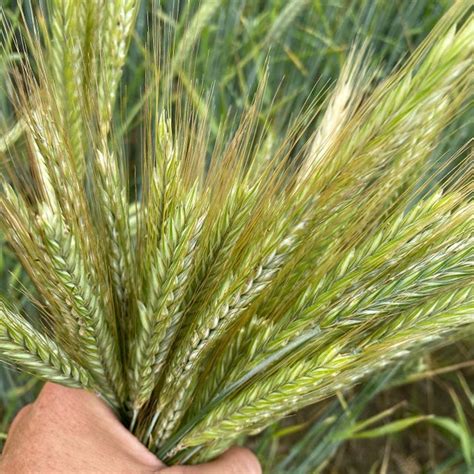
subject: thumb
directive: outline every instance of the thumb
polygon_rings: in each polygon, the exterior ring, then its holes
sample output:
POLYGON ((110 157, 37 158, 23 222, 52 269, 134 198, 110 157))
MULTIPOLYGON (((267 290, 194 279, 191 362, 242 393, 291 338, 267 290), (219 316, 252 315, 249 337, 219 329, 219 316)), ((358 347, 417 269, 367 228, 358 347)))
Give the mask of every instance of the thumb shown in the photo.
POLYGON ((234 447, 229 450, 212 462, 194 466, 174 466, 160 471, 164 474, 261 474, 262 472, 259 462, 254 454, 246 448, 234 447))

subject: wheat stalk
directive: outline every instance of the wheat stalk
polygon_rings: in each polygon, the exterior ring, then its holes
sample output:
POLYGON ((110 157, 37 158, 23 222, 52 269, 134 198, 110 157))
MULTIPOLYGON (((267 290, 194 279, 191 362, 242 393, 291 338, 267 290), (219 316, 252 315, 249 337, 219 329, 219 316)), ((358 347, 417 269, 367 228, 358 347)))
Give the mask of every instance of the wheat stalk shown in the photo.
POLYGON ((276 40, 281 37, 284 32, 292 23, 295 19, 307 5, 309 3, 308 0, 292 0, 287 3, 273 23, 270 30, 267 34, 265 41, 270 43, 276 40))
POLYGON ((129 224, 127 189, 123 181, 116 159, 106 151, 97 151, 97 177, 99 181, 97 193, 101 203, 103 219, 106 225, 107 231, 109 263, 118 303, 121 307, 126 307, 134 287, 132 280, 132 269, 134 265, 129 224))
POLYGON ((366 346, 356 355, 348 353, 339 354, 340 350, 336 345, 313 361, 309 360, 297 363, 287 368, 283 368, 266 380, 252 386, 208 415, 205 422, 195 427, 183 440, 176 451, 187 447, 196 446, 216 439, 235 438, 237 433, 254 432, 272 421, 275 416, 280 416, 308 403, 308 399, 317 400, 327 396, 348 380, 353 383, 364 375, 368 362, 382 366, 387 364, 391 359, 403 356, 407 348, 416 342, 433 340, 441 336, 447 328, 441 323, 450 320, 462 320, 464 324, 472 323, 473 291, 472 287, 437 297, 425 305, 411 312, 401 315, 386 332, 392 334, 385 340, 367 341, 366 346), (409 325, 402 324, 406 331, 403 335, 394 328, 402 326, 401 319, 410 321, 409 325), (354 364, 356 358, 364 363, 354 364), (406 338, 407 332, 412 337, 406 338))
POLYGON ((190 243, 196 224, 196 219, 193 215, 196 198, 194 190, 182 204, 177 205, 164 224, 159 246, 150 258, 150 267, 147 273, 148 277, 144 291, 144 297, 139 306, 139 316, 134 355, 134 361, 130 375, 131 405, 136 413, 149 398, 157 381, 157 369, 156 365, 164 348, 160 347, 167 338, 167 332, 176 322, 177 315, 184 292, 183 285, 186 281, 186 276, 188 261, 195 247, 190 243))
POLYGON ((54 0, 51 6, 53 11, 51 23, 52 36, 50 48, 52 72, 54 79, 54 85, 57 89, 56 93, 61 102, 61 115, 64 122, 63 128, 68 131, 68 136, 74 156, 77 172, 81 177, 85 170, 83 142, 83 126, 81 120, 81 113, 82 103, 80 93, 82 86, 81 50, 82 46, 78 32, 80 27, 79 20, 79 9, 82 1, 66 0, 54 0))
POLYGON ((186 305, 185 309, 190 319, 202 306, 209 291, 212 291, 220 283, 221 275, 229 254, 235 246, 245 227, 245 216, 255 203, 257 187, 248 188, 236 186, 231 189, 215 219, 208 218, 205 223, 206 227, 205 239, 201 241, 200 253, 196 256, 195 268, 190 277, 189 287, 185 299, 186 305))
POLYGON ((98 101, 100 120, 103 136, 108 131, 112 117, 112 113, 115 100, 117 93, 117 89, 125 61, 131 35, 137 13, 139 2, 136 0, 113 0, 102 3, 99 10, 95 14, 102 14, 103 27, 99 39, 102 43, 102 55, 99 60, 101 74, 98 101))
POLYGON ((53 263, 44 252, 39 259, 34 247, 43 249, 43 245, 38 227, 36 225, 36 221, 29 211, 26 201, 9 186, 4 184, 0 201, 0 214, 2 218, 2 229, 6 237, 21 259, 22 263, 34 282, 45 282, 37 288, 43 296, 49 312, 62 320, 61 324, 56 324, 55 329, 60 337, 65 336, 71 343, 71 350, 75 355, 79 349, 75 341, 77 325, 75 320, 71 313, 68 296, 49 276, 49 270, 53 263), (33 266, 30 262, 36 262, 33 266))
POLYGON ((25 124, 23 120, 20 120, 15 123, 16 124, 12 127, 5 133, 0 137, 0 153, 4 153, 8 151, 8 149, 12 147, 21 136, 25 129, 25 124))
POLYGON ((172 132, 170 120, 163 114, 155 116, 156 138, 154 149, 156 157, 156 165, 149 170, 150 176, 145 188, 149 193, 145 198, 145 210, 144 208, 145 222, 144 226, 147 238, 147 246, 144 250, 144 254, 150 254, 154 251, 154 247, 160 239, 163 226, 168 218, 169 212, 177 201, 178 197, 182 191, 181 172, 181 166, 178 156, 178 150, 172 132))
POLYGON ((89 372, 75 362, 50 338, 40 333, 18 314, 9 309, 4 303, 0 300, 0 356, 3 361, 18 366, 40 378, 71 387, 84 388, 94 388, 95 384, 89 372))
POLYGON ((219 357, 212 360, 209 365, 213 368, 206 374, 207 382, 204 386, 197 386, 198 392, 194 401, 190 417, 197 414, 202 411, 228 380, 232 380, 231 374, 233 374, 236 366, 241 368, 243 359, 248 369, 248 361, 254 359, 264 344, 269 338, 274 330, 272 322, 254 315, 243 327, 238 330, 236 334, 231 333, 230 341, 226 341, 222 350, 218 352, 219 357))
POLYGON ((202 231, 203 220, 202 216, 195 225, 190 241, 189 240, 187 251, 182 264, 180 274, 176 277, 180 284, 179 289, 180 295, 174 298, 176 305, 174 309, 174 313, 166 329, 165 335, 160 345, 159 351, 155 359, 155 371, 157 377, 161 374, 164 365, 167 361, 171 346, 182 323, 185 315, 183 308, 183 304, 185 291, 185 287, 188 283, 188 277, 192 269, 192 263, 196 249, 198 240, 202 231))
MULTIPOLYGON (((284 319, 279 327, 281 331, 268 348, 270 353, 279 349, 307 328, 316 325, 323 327, 330 326, 336 321, 340 324, 344 324, 344 318, 348 318, 345 324, 358 324, 364 320, 364 315, 389 313, 397 310, 400 305, 408 307, 418 304, 426 298, 437 292, 442 285, 462 284, 463 279, 469 280, 472 251, 472 243, 469 239, 463 243, 457 242, 450 248, 444 248, 438 253, 429 253, 424 260, 417 261, 403 271, 398 270, 392 277, 383 280, 383 285, 377 284, 353 288, 349 293, 340 295, 335 305, 331 305, 335 295, 340 294, 341 288, 330 289, 327 295, 317 293, 309 301, 304 299, 288 314, 294 320, 284 319), (317 316, 324 312, 323 319, 317 316)), ((373 279, 377 282, 377 274, 373 279)))
POLYGON ((271 282, 287 258, 304 223, 292 229, 274 249, 274 236, 272 235, 268 244, 262 244, 263 259, 257 266, 252 274, 234 289, 227 291, 229 285, 223 285, 223 299, 218 298, 215 306, 205 310, 204 314, 198 315, 196 324, 190 328, 190 340, 186 340, 180 345, 181 349, 171 363, 171 368, 166 378, 166 386, 161 393, 157 411, 161 413, 156 430, 160 434, 156 439, 156 443, 160 443, 166 440, 183 415, 183 409, 191 393, 189 389, 194 380, 189 373, 193 371, 198 374, 201 359, 206 356, 218 340, 232 325, 239 316, 271 282), (171 390, 174 386, 178 387, 176 391, 171 390), (273 250, 264 251, 265 247, 273 250))
MULTIPOLYGON (((420 307, 424 301, 432 299, 441 292, 449 291, 453 284, 461 286, 466 282, 472 279, 472 263, 473 249, 472 239, 464 244, 464 249, 458 245, 451 249, 451 254, 444 251, 442 255, 435 256, 431 255, 425 261, 407 269, 404 276, 399 276, 393 283, 385 285, 377 291, 362 293, 367 296, 360 301, 351 297, 346 303, 342 302, 333 310, 321 318, 317 317, 318 306, 308 306, 313 316, 307 319, 321 327, 321 339, 317 337, 311 342, 311 346, 318 347, 324 346, 324 342, 327 331, 334 323, 332 314, 337 314, 337 326, 353 330, 359 325, 366 324, 367 319, 378 318, 380 326, 384 327, 390 314, 397 313, 405 313, 415 307, 420 307), (349 321, 344 322, 344 312, 350 317, 349 321), (401 289, 404 295, 397 292, 396 287, 401 289), (384 298, 384 294, 390 294, 389 300, 384 298), (375 300, 372 304, 369 300, 375 300)), ((268 351, 257 357, 255 361, 250 357, 240 364, 241 371, 230 371, 229 380, 234 380, 272 355, 282 346, 281 340, 288 344, 291 335, 294 339, 305 329, 300 327, 283 331, 284 336, 278 335, 277 344, 270 344, 268 351)), ((260 349, 266 346, 259 344, 260 349)), ((429 333, 424 336, 429 339, 429 333)))
POLYGON ((198 42, 199 36, 203 29, 209 22, 215 13, 222 4, 222 0, 204 0, 199 6, 199 8, 193 17, 185 31, 185 33, 180 40, 175 52, 171 66, 171 72, 173 75, 187 58, 195 45, 198 42))
POLYGON ((81 349, 89 367, 108 399, 114 401, 117 405, 116 397, 123 398, 123 385, 116 343, 108 326, 98 296, 98 289, 93 287, 90 282, 83 262, 78 251, 78 244, 59 215, 55 214, 53 210, 47 206, 42 206, 39 217, 39 226, 44 235, 44 244, 52 263, 52 270, 60 284, 60 288, 67 288, 71 306, 78 325, 77 336, 81 343, 81 349))

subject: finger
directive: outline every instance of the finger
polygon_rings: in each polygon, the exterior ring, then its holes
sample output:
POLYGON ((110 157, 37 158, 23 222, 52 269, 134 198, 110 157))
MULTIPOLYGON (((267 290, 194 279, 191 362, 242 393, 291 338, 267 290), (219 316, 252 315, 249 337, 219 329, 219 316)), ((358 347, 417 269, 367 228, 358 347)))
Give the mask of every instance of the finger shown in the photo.
POLYGON ((113 411, 95 394, 86 390, 75 388, 70 388, 52 383, 47 383, 41 391, 33 406, 35 417, 38 422, 44 421, 50 423, 54 422, 60 424, 63 420, 67 420, 71 427, 77 427, 77 424, 90 423, 94 419, 94 423, 101 427, 109 425, 115 426, 117 418, 113 411))
POLYGON ((174 466, 160 471, 164 474, 262 474, 261 465, 255 455, 249 450, 245 448, 236 447, 231 449, 212 462, 207 463, 195 466, 174 466))
POLYGON ((9 433, 13 433, 17 428, 17 427, 21 425, 28 416, 32 409, 32 404, 29 404, 20 409, 20 410, 15 417, 12 422, 9 429, 9 433))
POLYGON ((22 408, 17 414, 12 422, 10 427, 8 431, 8 435, 3 449, 3 455, 10 451, 10 446, 11 442, 14 442, 15 436, 17 436, 22 432, 22 428, 24 425, 32 409, 32 405, 30 404, 22 408))
POLYGON ((35 407, 39 405, 45 405, 50 409, 57 408, 61 410, 69 410, 72 412, 76 412, 78 408, 89 410, 91 411, 98 410, 104 411, 113 416, 112 410, 93 392, 77 388, 70 388, 54 383, 49 382, 44 385, 35 403, 35 407))
POLYGON ((91 448, 99 447, 103 454, 116 452, 116 456, 125 456, 146 466, 152 472, 164 465, 134 436, 121 424, 114 413, 107 404, 93 393, 82 389, 68 388, 57 384, 46 383, 35 403, 35 410, 38 418, 48 418, 43 423, 52 422, 59 425, 66 419, 69 431, 75 433, 81 433, 83 439, 92 442, 98 437, 103 439, 97 441, 91 448), (54 413, 55 420, 51 420, 54 413))

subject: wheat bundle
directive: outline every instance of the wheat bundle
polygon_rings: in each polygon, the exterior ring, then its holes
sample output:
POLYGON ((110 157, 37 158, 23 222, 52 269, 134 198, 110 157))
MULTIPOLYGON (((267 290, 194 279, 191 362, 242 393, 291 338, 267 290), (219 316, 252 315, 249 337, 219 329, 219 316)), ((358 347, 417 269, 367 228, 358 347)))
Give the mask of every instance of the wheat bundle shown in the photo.
MULTIPOLYGON (((21 154, 2 147, 0 226, 33 284, 29 295, 41 311, 40 321, 31 321, 4 300, 0 303, 0 358, 46 380, 92 390, 109 403, 136 436, 168 462, 200 460, 218 454, 244 434, 255 433, 292 411, 331 395, 392 362, 409 355, 412 348, 438 339, 474 322, 472 160, 468 153, 446 177, 443 167, 426 179, 430 156, 445 128, 462 108, 471 91, 474 22, 467 1, 457 1, 405 64, 377 85, 365 64, 367 52, 352 52, 324 107, 309 104, 276 142, 269 123, 262 126, 260 102, 265 90, 265 79, 232 133, 221 123, 216 140, 210 140, 209 124, 184 97, 172 77, 197 38, 190 29, 190 46, 177 47, 175 56, 156 54, 149 72, 140 156, 130 157, 118 136, 112 113, 122 90, 118 88, 139 4, 138 0, 89 1, 51 1, 48 18, 28 37, 33 59, 11 67, 18 86, 14 94, 25 145, 21 154)), ((217 2, 203 2, 195 18, 196 23, 216 9, 217 2)), ((153 30, 152 54, 161 40, 159 29, 153 30)))

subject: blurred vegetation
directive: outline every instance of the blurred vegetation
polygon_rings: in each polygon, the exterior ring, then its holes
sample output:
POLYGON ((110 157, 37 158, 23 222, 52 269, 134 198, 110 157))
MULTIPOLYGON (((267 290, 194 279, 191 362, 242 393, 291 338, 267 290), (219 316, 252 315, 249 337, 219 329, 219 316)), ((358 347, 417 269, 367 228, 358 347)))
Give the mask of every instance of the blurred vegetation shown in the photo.
MULTIPOLYGON (((117 111, 117 121, 130 153, 140 146, 140 121, 147 96, 145 71, 150 60, 146 51, 148 25, 155 20, 177 40, 164 47, 174 50, 171 74, 199 111, 210 119, 217 134, 217 124, 229 117, 237 117, 251 101, 258 84, 268 71, 268 84, 262 104, 262 126, 272 123, 274 135, 310 101, 323 102, 327 91, 337 77, 352 44, 367 42, 380 78, 396 66, 427 34, 452 2, 448 0, 207 0, 188 2, 181 0, 143 1, 122 85, 124 99, 117 111), (199 99, 201 90, 213 91, 206 103, 199 99)), ((256 439, 245 440, 257 452, 267 473, 347 472, 464 473, 474 472, 474 347, 472 335, 464 341, 445 341, 445 346, 430 354, 420 354, 408 366, 396 367, 368 381, 357 389, 310 408, 270 428, 256 439)), ((31 378, 0 367, 0 440, 4 439, 9 423, 19 408, 34 399, 40 384, 31 378)), ((467 109, 449 128, 444 141, 434 155, 434 161, 452 155, 473 133, 472 111, 467 109)), ((21 304, 24 292, 20 270, 0 237, 0 286, 21 304)), ((7 58, 0 56, 0 131, 10 131, 15 125, 15 115, 9 100, 9 84, 4 67, 7 58)), ((20 24, 20 8, 24 13, 25 24, 31 26, 34 8, 47 5, 45 0, 1 0, 5 15, 20 24)))

